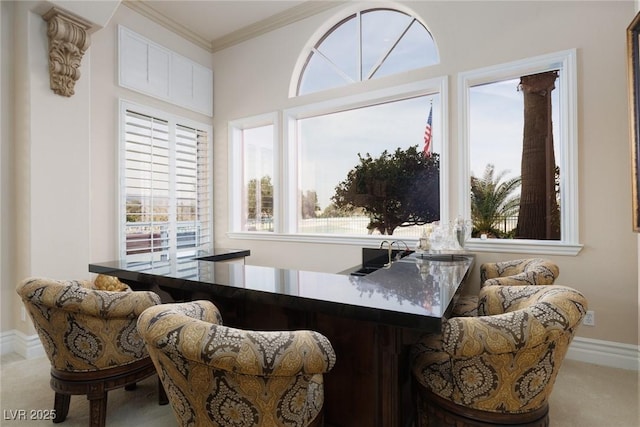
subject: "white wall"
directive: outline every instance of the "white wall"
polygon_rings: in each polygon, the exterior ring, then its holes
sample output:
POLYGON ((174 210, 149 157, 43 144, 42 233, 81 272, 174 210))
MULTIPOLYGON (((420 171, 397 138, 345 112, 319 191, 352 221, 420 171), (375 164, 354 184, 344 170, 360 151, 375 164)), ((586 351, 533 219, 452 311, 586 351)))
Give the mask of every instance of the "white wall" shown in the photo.
MULTIPOLYGON (((579 189, 580 239, 584 247, 578 256, 553 256, 561 271, 558 283, 573 286, 585 293, 596 316, 596 327, 580 327, 578 336, 634 344, 638 343, 638 238, 631 230, 630 173, 626 73, 626 52, 625 29, 635 13, 631 2, 484 2, 415 2, 407 3, 426 23, 437 42, 441 58, 441 65, 418 73, 409 73, 393 78, 398 82, 448 75, 450 84, 450 138, 453 142, 450 180, 454 189, 457 183, 457 73, 482 67, 573 48, 578 52, 579 189)), ((342 245, 297 244, 289 242, 236 240, 227 238, 228 224, 228 156, 226 126, 229 120, 288 108, 311 99, 320 101, 326 95, 314 94, 301 99, 287 99, 287 93, 295 64, 303 47, 328 20, 336 18, 347 4, 214 54, 215 85, 214 89, 215 133, 214 149, 216 242, 221 246, 246 247, 252 250, 251 263, 335 272, 359 263, 359 248, 342 245)), ((525 254, 479 253, 476 264, 486 261, 531 256, 525 254)), ((367 91, 381 83, 372 81, 362 87, 367 91)), ((455 190, 450 199, 457 200, 455 190)))
MULTIPOLYGON (((11 263, 13 252, 10 247, 10 241, 14 241, 10 225, 15 221, 10 208, 13 196, 12 181, 12 170, 13 146, 10 142, 13 117, 11 105, 12 96, 11 83, 13 73, 9 62, 10 42, 10 35, 13 29, 11 16, 13 9, 11 3, 1 2, 0 8, 0 61, 0 189, 0 283, 9 283, 12 279, 9 269, 5 267, 5 263, 11 263)), ((1 298, 0 303, 0 324, 7 325, 12 323, 12 313, 11 306, 12 298, 1 298)))
POLYGON ((134 12, 122 4, 117 10, 113 18, 105 28, 92 35, 91 83, 92 101, 91 109, 92 147, 91 158, 86 160, 91 163, 91 234, 91 261, 96 262, 118 258, 117 241, 117 202, 118 110, 118 99, 122 98, 134 102, 138 102, 207 124, 213 123, 210 117, 173 106, 162 101, 121 88, 117 84, 117 39, 118 25, 122 25, 155 42, 209 68, 213 68, 211 54, 134 12))
POLYGON ((2 98, 2 274, 1 291, 2 323, 0 332, 16 330, 29 334, 34 332, 29 319, 22 320, 21 304, 15 290, 16 283, 26 277, 39 275, 62 279, 89 279, 88 264, 93 261, 111 260, 117 257, 117 191, 118 101, 120 97, 140 102, 209 124, 211 119, 117 87, 117 24, 121 23, 173 50, 210 68, 212 64, 211 54, 121 5, 106 27, 92 34, 90 47, 82 58, 81 77, 75 84, 75 94, 68 98, 54 94, 49 87, 47 25, 39 14, 32 11, 39 3, 25 2, 2 2, 2 56, 3 62, 2 89, 13 88, 15 97, 2 98), (10 73, 4 73, 7 62, 10 73))
MULTIPOLYGON (((640 263, 639 261, 638 270, 638 303, 637 307, 639 313, 640 311, 640 263)), ((635 12, 636 12, 640 11, 640 1, 636 0, 634 0, 634 8, 635 12)), ((640 343, 640 316, 638 316, 638 343, 640 343)), ((640 257, 640 234, 638 234, 638 253, 640 257)))
MULTIPOLYGON (((287 99, 291 74, 303 46, 313 35, 348 4, 303 20, 211 55, 121 5, 105 28, 93 34, 91 47, 83 60, 82 75, 73 98, 65 100, 48 89, 45 24, 18 1, 10 17, 19 37, 11 37, 2 1, 2 61, 9 55, 15 80, 7 84, 4 65, 2 77, 2 205, 1 332, 17 329, 30 334, 29 323, 20 321, 15 283, 26 275, 43 274, 54 277, 88 278, 87 263, 117 257, 117 103, 119 96, 207 123, 211 119, 117 87, 116 74, 116 27, 119 23, 214 70, 214 184, 216 245, 251 249, 250 263, 324 271, 338 271, 359 263, 360 247, 238 240, 228 239, 228 187, 227 124, 230 120, 295 106, 312 99, 321 100, 325 94, 314 94, 302 99, 287 99), (5 104, 5 89, 10 86, 15 90, 12 129, 4 129, 12 107, 5 104), (16 162, 11 184, 7 186, 5 154, 14 152, 16 162), (6 53, 6 44, 11 43, 12 52, 6 53), (14 207, 6 209, 7 199, 14 207)), ((439 45, 443 63, 431 69, 391 78, 398 83, 448 74, 450 83, 450 141, 457 141, 456 73, 472 69, 571 48, 578 49, 580 235, 584 248, 578 256, 551 256, 561 267, 559 282, 583 290, 596 314, 596 327, 581 327, 577 334, 582 337, 638 345, 638 238, 631 230, 630 176, 627 102, 625 29, 635 13, 631 2, 407 2, 424 19, 439 45)), ((523 254, 479 253, 477 262, 528 256, 523 254)), ((452 149, 451 182, 455 189, 458 166, 452 149)), ((383 83, 374 81, 349 91, 370 90, 383 83)))
MULTIPOLYGON (((3 53, 12 65, 8 85, 12 88, 14 97, 2 110, 12 119, 10 133, 3 136, 3 147, 7 147, 11 154, 7 171, 11 187, 3 195, 3 204, 8 210, 9 221, 2 221, 10 235, 3 239, 3 293, 12 291, 11 298, 3 297, 3 301, 16 301, 15 286, 18 280, 28 276, 47 275, 53 277, 72 277, 85 271, 90 257, 89 187, 90 165, 88 161, 90 150, 90 75, 76 83, 76 96, 69 98, 57 96, 50 90, 48 67, 48 43, 46 35, 46 23, 38 14, 31 12, 32 2, 17 2, 7 7, 12 7, 10 28, 14 30, 13 34, 3 33, 7 44, 3 46, 3 53)), ((20 304, 3 304, 3 313, 13 310, 17 318, 20 304)), ((90 63, 91 53, 87 51, 83 60, 90 63)))

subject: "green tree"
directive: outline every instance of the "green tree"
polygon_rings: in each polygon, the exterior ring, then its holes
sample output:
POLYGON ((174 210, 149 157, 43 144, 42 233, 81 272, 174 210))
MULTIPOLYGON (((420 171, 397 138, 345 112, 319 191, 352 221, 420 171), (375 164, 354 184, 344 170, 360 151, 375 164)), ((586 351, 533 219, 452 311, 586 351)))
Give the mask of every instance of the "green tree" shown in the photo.
POLYGON ((507 217, 516 216, 519 210, 520 202, 519 196, 514 196, 513 192, 519 188, 521 181, 519 177, 501 182, 508 171, 503 171, 494 177, 495 167, 491 164, 487 164, 482 178, 471 176, 471 214, 473 225, 473 236, 476 237, 481 234, 485 234, 500 237, 504 237, 504 233, 496 227, 499 221, 507 217))
POLYGON ((338 184, 332 200, 338 209, 349 210, 361 207, 370 220, 369 230, 377 230, 382 234, 391 235, 397 227, 425 224, 439 219, 440 212, 439 175, 439 156, 436 152, 426 157, 417 145, 404 150, 398 148, 392 155, 385 150, 378 158, 374 158, 368 153, 364 156, 358 154, 359 162, 348 174, 346 179, 338 184))
POLYGON ((330 203, 322 212, 318 217, 325 218, 329 218, 348 217, 356 215, 363 215, 363 211, 362 208, 338 208, 335 203, 330 203))
POLYGON ((126 206, 126 222, 167 222, 169 217, 168 212, 168 201, 157 198, 156 204, 152 205, 146 203, 141 199, 128 198, 126 206))
POLYGON ((258 192, 257 186, 258 184, 257 179, 250 180, 247 185, 248 209, 248 218, 253 219, 257 219, 264 215, 271 217, 273 216, 273 186, 270 176, 263 176, 260 180, 260 191, 258 192))
POLYGON ((314 218, 317 216, 316 213, 320 208, 318 203, 318 199, 316 191, 306 191, 305 193, 301 193, 301 213, 303 219, 314 218))
POLYGON ((191 200, 185 201, 179 201, 177 206, 176 215, 177 221, 194 221, 197 219, 195 201, 191 200))
POLYGON ((142 222, 142 204, 141 200, 137 199, 127 199, 126 208, 126 222, 142 222))

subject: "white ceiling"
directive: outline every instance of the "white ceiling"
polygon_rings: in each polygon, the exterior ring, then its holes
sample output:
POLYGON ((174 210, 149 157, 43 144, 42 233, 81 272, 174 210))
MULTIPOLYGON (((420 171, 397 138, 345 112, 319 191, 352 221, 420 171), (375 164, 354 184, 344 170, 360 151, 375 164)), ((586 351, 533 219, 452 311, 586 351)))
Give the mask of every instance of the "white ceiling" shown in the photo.
POLYGON ((245 39, 262 31, 266 31, 329 8, 341 2, 337 1, 288 0, 134 0, 124 1, 124 3, 151 18, 210 49, 215 50, 233 43, 235 39, 245 39))
POLYGON ((187 0, 179 1, 165 1, 151 0, 147 2, 150 7, 193 31, 206 40, 213 41, 219 38, 268 18, 304 2, 299 1, 251 0, 253 1, 238 0, 232 1, 228 0, 198 1, 187 0))

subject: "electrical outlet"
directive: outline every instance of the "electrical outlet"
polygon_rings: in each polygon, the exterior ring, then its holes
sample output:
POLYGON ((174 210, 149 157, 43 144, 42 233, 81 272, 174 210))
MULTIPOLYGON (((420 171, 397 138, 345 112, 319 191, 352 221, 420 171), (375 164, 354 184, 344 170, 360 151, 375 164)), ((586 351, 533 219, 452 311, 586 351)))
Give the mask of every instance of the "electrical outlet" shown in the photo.
POLYGON ((595 315, 594 311, 590 310, 589 309, 586 313, 585 317, 583 319, 583 324, 589 326, 595 326, 595 315))
POLYGON ((25 307, 21 307, 21 319, 22 321, 26 321, 26 311, 25 307))

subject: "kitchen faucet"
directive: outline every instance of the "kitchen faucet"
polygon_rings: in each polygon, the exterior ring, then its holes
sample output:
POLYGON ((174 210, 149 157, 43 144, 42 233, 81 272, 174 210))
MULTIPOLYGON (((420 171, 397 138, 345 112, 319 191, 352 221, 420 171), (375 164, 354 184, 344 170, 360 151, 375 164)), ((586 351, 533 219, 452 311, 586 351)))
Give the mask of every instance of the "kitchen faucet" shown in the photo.
POLYGON ((398 248, 398 253, 395 258, 396 261, 402 258, 400 247, 400 243, 404 244, 406 253, 410 251, 410 250, 406 242, 401 240, 395 241, 395 240, 390 242, 387 240, 383 240, 380 244, 379 249, 383 248, 386 242, 388 249, 388 262, 382 268, 389 268, 394 260, 392 254, 394 243, 398 248))
POLYGON ((410 252, 409 246, 408 246, 406 242, 402 240, 396 240, 398 241, 393 241, 391 244, 392 247, 394 243, 395 244, 397 245, 399 250, 400 250, 400 243, 402 243, 405 247, 405 252, 410 252))
POLYGON ((383 264, 383 268, 387 269, 391 267, 392 261, 392 244, 395 242, 391 242, 391 243, 387 240, 383 240, 380 244, 379 249, 383 249, 384 244, 386 243, 388 248, 388 261, 384 266, 383 264))

